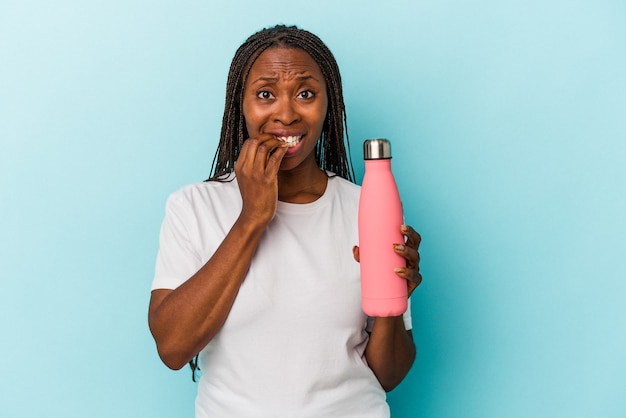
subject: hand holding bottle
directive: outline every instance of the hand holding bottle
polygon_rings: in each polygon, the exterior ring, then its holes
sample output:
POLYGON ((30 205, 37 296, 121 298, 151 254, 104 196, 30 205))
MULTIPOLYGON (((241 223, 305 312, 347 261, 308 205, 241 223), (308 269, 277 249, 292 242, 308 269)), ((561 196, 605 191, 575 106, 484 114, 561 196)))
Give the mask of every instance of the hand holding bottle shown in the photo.
POLYGON ((401 225, 401 231, 405 239, 404 244, 394 244, 394 250, 405 259, 405 267, 396 267, 395 272, 398 276, 407 280, 407 296, 410 297, 414 290, 421 284, 422 278, 419 266, 420 259, 419 250, 419 246, 421 242, 421 237, 411 226, 405 225, 401 225))
MULTIPOLYGON (((419 263, 420 263, 419 246, 421 242, 421 237, 410 225, 401 225, 401 232, 404 237, 404 243, 395 243, 393 246, 394 251, 404 259, 404 267, 400 266, 394 268, 395 274, 407 281, 407 297, 410 297, 414 290, 421 284, 422 280, 419 263)), ((360 263, 360 250, 359 246, 354 246, 353 251, 354 259, 360 263)))

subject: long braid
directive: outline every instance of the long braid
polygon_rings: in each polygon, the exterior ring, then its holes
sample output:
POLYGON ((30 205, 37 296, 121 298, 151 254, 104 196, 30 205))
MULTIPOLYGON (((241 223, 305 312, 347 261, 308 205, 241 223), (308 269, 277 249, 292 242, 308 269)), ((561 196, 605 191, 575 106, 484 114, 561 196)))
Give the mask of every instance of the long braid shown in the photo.
POLYGON ((327 92, 329 100, 328 113, 325 120, 321 137, 316 147, 316 161, 321 168, 354 182, 354 171, 351 163, 347 124, 340 72, 334 56, 328 48, 316 35, 293 26, 278 25, 258 32, 247 39, 236 52, 230 67, 226 89, 226 99, 219 146, 212 163, 211 176, 208 180, 215 180, 227 173, 232 172, 243 143, 248 136, 242 111, 244 87, 250 68, 262 52, 271 47, 298 48, 304 50, 317 62, 327 83, 327 92))

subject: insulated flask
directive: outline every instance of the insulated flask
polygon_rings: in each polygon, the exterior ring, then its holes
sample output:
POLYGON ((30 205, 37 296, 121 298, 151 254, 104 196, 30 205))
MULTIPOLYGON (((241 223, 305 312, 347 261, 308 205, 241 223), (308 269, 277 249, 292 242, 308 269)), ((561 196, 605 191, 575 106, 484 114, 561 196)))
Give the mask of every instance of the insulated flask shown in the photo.
POLYGON ((407 310, 407 281, 397 275, 393 269, 405 266, 405 259, 394 251, 393 244, 403 244, 404 238, 400 229, 403 222, 403 211, 397 186, 391 170, 391 145, 387 139, 369 139, 364 142, 364 154, 365 172, 361 189, 358 214, 358 223, 362 301, 362 309, 367 315, 377 317, 400 316, 407 310))

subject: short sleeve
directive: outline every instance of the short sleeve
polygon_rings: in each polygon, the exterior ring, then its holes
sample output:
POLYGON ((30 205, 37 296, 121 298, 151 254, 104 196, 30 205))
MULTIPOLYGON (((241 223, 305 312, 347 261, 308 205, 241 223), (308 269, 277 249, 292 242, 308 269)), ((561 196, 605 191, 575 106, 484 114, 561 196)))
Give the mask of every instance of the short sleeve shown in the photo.
POLYGON ((175 289, 187 280, 201 268, 201 259, 194 247, 188 226, 193 216, 187 201, 179 195, 171 195, 166 203, 165 216, 161 227, 158 252, 155 269, 155 275, 150 289, 175 289))

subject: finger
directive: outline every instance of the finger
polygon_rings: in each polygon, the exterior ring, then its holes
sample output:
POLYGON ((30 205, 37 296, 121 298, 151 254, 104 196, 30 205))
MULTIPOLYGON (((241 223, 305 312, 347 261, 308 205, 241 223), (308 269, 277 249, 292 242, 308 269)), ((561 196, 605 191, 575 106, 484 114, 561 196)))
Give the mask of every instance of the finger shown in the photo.
POLYGON ((407 281, 407 285, 408 295, 410 296, 415 289, 421 284, 423 279, 422 275, 419 270, 419 266, 414 268, 406 267, 395 268, 395 272, 399 277, 404 279, 407 281))
POLYGON ((243 174, 249 176, 253 174, 255 166, 255 161, 258 150, 259 142, 259 138, 253 137, 245 140, 238 158, 235 165, 235 168, 238 173, 243 174))
POLYGON ((266 174, 272 178, 277 177, 281 162, 286 154, 288 149, 287 145, 283 143, 282 145, 278 147, 275 151, 271 153, 267 161, 266 170, 266 174))
POLYGON ((266 134, 262 134, 257 136, 246 139, 243 143, 241 151, 240 151, 237 163, 242 166, 244 165, 250 169, 253 165, 259 150, 259 146, 264 142, 271 139, 276 139, 272 135, 266 134))
POLYGON ((406 262, 406 266, 411 268, 419 266, 420 259, 419 250, 412 248, 407 245, 401 244, 394 244, 394 251, 398 254, 405 258, 406 262))
MULTIPOLYGON (((261 170, 265 171, 267 167, 269 159, 273 153, 282 147, 286 147, 283 141, 281 141, 272 136, 269 136, 261 139, 257 139, 256 154, 255 153, 254 164, 255 168, 261 170)), ((282 155, 279 159, 282 160, 282 155)))
POLYGON ((235 170, 236 172, 240 172, 245 164, 245 161, 247 161, 249 152, 249 148, 252 146, 251 141, 248 140, 244 141, 236 161, 235 164, 235 170))
POLYGON ((411 226, 407 225, 402 225, 401 230, 402 234, 406 237, 406 245, 411 248, 418 249, 421 242, 421 237, 411 226))
POLYGON ((354 259, 358 262, 360 262, 360 250, 358 246, 354 246, 353 249, 353 253, 354 259))
POLYGON ((406 280, 407 286, 407 294, 410 298, 413 292, 422 282, 422 278, 421 274, 417 273, 413 273, 405 274, 405 272, 397 272, 399 277, 406 280))
POLYGON ((400 277, 405 279, 416 287, 422 282, 422 277, 421 273, 417 270, 406 267, 402 268, 396 268, 395 273, 400 277))

